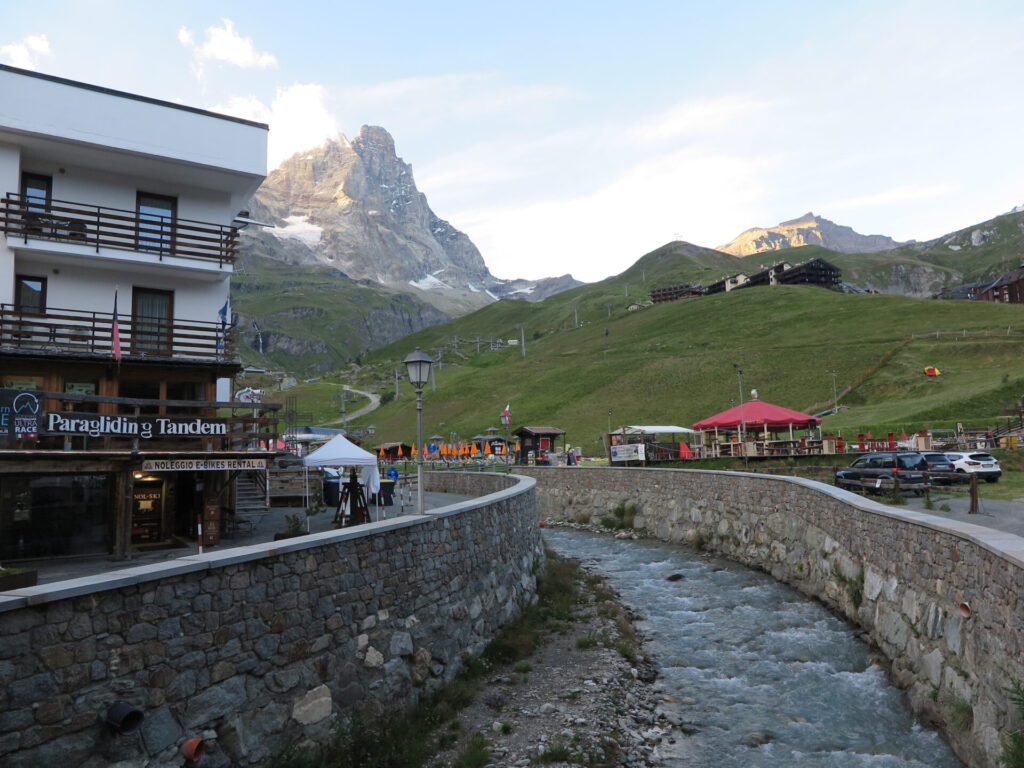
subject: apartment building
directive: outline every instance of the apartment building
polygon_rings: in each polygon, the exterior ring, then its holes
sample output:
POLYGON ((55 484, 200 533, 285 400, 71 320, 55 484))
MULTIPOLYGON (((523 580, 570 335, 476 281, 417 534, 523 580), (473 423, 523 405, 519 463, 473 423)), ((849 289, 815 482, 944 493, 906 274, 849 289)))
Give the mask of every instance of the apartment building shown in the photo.
POLYGON ((195 536, 198 515, 205 516, 208 534, 217 535, 236 473, 264 468, 277 422, 269 407, 231 402, 224 385, 239 369, 229 302, 229 283, 237 253, 239 213, 265 176, 267 126, 198 109, 0 65, 0 267, 0 557, 3 561, 103 553, 126 555, 136 548, 171 545, 176 537, 195 536))

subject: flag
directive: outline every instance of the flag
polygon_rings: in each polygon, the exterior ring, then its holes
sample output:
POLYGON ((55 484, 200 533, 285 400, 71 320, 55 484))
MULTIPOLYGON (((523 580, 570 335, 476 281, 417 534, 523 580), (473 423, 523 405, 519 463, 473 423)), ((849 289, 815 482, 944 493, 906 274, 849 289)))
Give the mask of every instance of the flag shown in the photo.
POLYGON ((501 422, 504 424, 509 424, 511 419, 510 406, 509 402, 504 410, 500 415, 501 422))
POLYGON ((223 306, 218 312, 220 320, 220 327, 216 344, 216 348, 218 351, 223 349, 225 344, 226 331, 228 326, 229 306, 230 299, 228 298, 223 306))
POLYGON ((120 336, 119 322, 117 304, 117 299, 118 289, 115 287, 112 328, 111 335, 111 340, 113 355, 119 363, 122 359, 122 354, 120 336))

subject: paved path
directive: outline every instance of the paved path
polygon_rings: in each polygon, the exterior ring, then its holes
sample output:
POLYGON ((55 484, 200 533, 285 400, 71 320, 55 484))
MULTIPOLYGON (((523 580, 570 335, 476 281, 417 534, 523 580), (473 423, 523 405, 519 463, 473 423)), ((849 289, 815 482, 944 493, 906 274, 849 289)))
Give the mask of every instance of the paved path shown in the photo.
POLYGON ((367 405, 343 417, 329 422, 329 424, 339 424, 345 422, 351 422, 371 412, 380 406, 380 397, 372 393, 355 389, 347 385, 341 385, 344 390, 367 397, 370 401, 367 405))
POLYGON ((1024 503, 1017 501, 1008 501, 979 498, 979 514, 969 514, 969 496, 965 493, 946 493, 939 489, 931 491, 931 498, 935 508, 930 510, 925 508, 923 498, 913 497, 906 497, 908 502, 906 507, 926 512, 930 514, 1015 534, 1024 537, 1024 503), (946 512, 939 509, 943 505, 949 506, 950 511, 946 512))
MULTIPOLYGON (((127 560, 116 561, 104 556, 65 560, 59 559, 29 564, 38 570, 38 583, 47 583, 93 575, 125 568, 167 561, 196 554, 199 550, 193 541, 174 549, 163 549, 135 554, 127 560)), ((291 514, 297 514, 305 520, 303 507, 273 507, 269 515, 262 519, 253 532, 241 533, 225 539, 216 547, 208 547, 203 551, 222 551, 230 548, 273 541, 274 534, 286 530, 285 517, 291 514)), ((415 506, 408 505, 402 508, 397 497, 393 506, 376 509, 371 504, 370 513, 373 520, 394 518, 406 514, 414 514, 415 506)), ((461 495, 426 492, 424 498, 426 509, 434 509, 473 498, 461 495)), ((308 518, 310 532, 319 532, 333 529, 333 509, 308 518)))

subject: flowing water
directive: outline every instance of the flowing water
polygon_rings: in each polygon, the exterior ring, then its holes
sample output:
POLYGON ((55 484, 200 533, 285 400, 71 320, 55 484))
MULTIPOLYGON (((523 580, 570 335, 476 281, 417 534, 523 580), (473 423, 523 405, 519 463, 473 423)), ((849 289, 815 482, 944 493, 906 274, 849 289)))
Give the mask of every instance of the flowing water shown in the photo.
POLYGON ((550 546, 562 554, 576 558, 608 578, 626 602, 645 618, 639 625, 650 641, 647 649, 660 669, 663 691, 679 701, 667 704, 681 720, 685 734, 661 749, 669 765, 690 768, 757 768, 764 766, 791 768, 955 768, 963 766, 938 734, 917 724, 902 695, 889 681, 851 625, 833 616, 824 607, 764 574, 724 560, 704 558, 685 548, 648 541, 622 541, 611 537, 549 528, 545 534, 550 546), (667 581, 672 574, 682 574, 683 579, 667 581))

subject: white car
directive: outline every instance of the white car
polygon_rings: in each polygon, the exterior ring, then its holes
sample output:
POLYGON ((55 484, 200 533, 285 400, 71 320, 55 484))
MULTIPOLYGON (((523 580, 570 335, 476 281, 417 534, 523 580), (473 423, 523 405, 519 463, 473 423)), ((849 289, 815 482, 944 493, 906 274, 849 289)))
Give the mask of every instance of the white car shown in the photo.
POLYGON ((987 482, 997 482, 1002 473, 998 460, 990 454, 980 451, 968 451, 966 452, 945 452, 946 456, 953 465, 956 472, 961 473, 976 474, 987 482))

